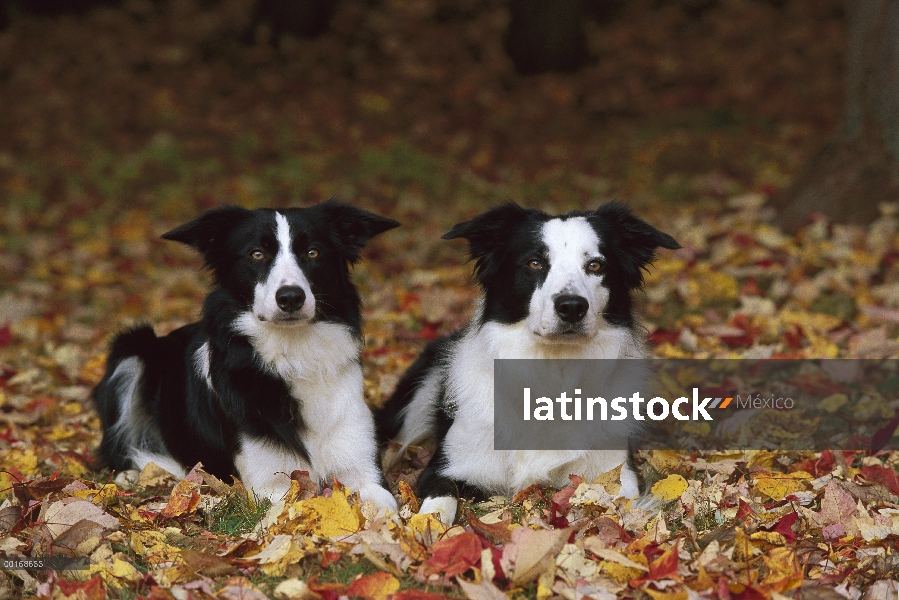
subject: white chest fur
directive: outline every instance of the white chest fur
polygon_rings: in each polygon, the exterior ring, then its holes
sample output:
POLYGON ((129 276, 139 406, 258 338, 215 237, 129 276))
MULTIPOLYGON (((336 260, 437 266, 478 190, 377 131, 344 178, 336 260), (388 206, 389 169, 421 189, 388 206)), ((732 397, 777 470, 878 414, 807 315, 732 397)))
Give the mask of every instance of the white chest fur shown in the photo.
MULTIPOLYGON (((642 356, 642 349, 630 331, 615 328, 600 330, 590 344, 545 344, 535 339, 524 323, 509 325, 487 323, 479 330, 472 330, 460 340, 449 363, 447 382, 448 399, 454 414, 454 422, 444 441, 449 461, 443 474, 448 477, 469 482, 485 489, 511 494, 530 485, 538 483, 559 486, 568 484, 568 474, 580 474, 592 478, 623 463, 628 456, 625 450, 604 451, 576 450, 494 450, 494 358, 510 359, 533 358, 600 359, 636 358, 642 356)), ((557 375, 561 386, 567 376, 560 371, 557 375)), ((636 494, 636 481, 634 481, 630 494, 636 494)))
POLYGON ((234 460, 244 482, 258 492, 277 500, 289 487, 289 475, 294 470, 307 470, 314 481, 329 482, 333 477, 382 506, 395 505, 392 496, 379 485, 380 476, 375 462, 376 450, 373 418, 364 401, 362 371, 358 359, 358 342, 346 327, 334 324, 319 323, 293 328, 273 328, 262 324, 251 314, 245 314, 235 324, 235 329, 250 338, 265 367, 286 382, 292 395, 298 404, 303 424, 301 435, 309 461, 262 438, 241 437, 241 450, 234 460))

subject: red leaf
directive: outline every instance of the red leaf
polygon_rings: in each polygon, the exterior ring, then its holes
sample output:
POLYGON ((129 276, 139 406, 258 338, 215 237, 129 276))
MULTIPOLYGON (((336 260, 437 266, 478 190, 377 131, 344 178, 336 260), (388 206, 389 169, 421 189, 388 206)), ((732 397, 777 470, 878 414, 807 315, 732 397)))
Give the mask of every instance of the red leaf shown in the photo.
POLYGON ((895 470, 878 465, 870 465, 862 468, 861 471, 865 479, 872 482, 879 482, 886 486, 892 494, 899 496, 899 478, 895 470))
POLYGON ((736 336, 723 336, 719 338, 723 343, 730 347, 751 347, 753 344, 753 338, 748 335, 738 335, 736 336))
POLYGON ((793 543, 797 538, 797 536, 791 527, 798 521, 798 514, 794 512, 787 514, 778 521, 772 531, 780 533, 788 543, 793 543))
POLYGON ((673 546, 664 552, 656 559, 649 564, 649 572, 643 577, 630 581, 631 587, 636 587, 647 581, 657 581, 663 579, 678 579, 677 571, 679 563, 678 550, 679 540, 676 540, 673 546))
POLYGON ((320 583, 317 576, 313 575, 309 580, 307 585, 311 591, 321 596, 323 600, 339 600, 340 596, 346 595, 346 585, 339 583, 320 583))
POLYGON ((740 498, 738 511, 736 516, 737 520, 742 520, 749 516, 757 517, 755 511, 744 501, 740 498))
POLYGON ((742 591, 741 592, 732 594, 731 597, 734 600, 768 600, 769 595, 753 587, 749 586, 742 591))
POLYGON ((431 555, 422 565, 422 572, 425 577, 437 573, 444 573, 447 579, 463 574, 471 568, 476 566, 480 562, 482 546, 481 541, 475 533, 466 532, 459 535, 438 541, 431 545, 429 550, 431 555))
POLYGON ((893 434, 899 425, 899 415, 896 415, 887 425, 875 432, 871 439, 871 451, 876 452, 883 448, 889 441, 892 438, 893 434))
POLYGON ((649 341, 652 346, 657 346, 664 342, 674 344, 678 342, 681 334, 681 330, 668 330, 658 329, 649 335, 649 341))
POLYGON ((802 461, 790 464, 787 472, 805 471, 816 477, 822 476, 832 472, 834 463, 833 455, 830 450, 824 450, 821 454, 820 458, 816 459, 806 459, 802 461))
POLYGON ((380 570, 379 572, 362 576, 357 579, 353 580, 346 592, 347 596, 362 598, 366 600, 376 600, 385 599, 399 588, 399 581, 391 574, 380 570))
POLYGON ((64 597, 73 597, 82 598, 85 600, 105 600, 106 595, 102 579, 99 575, 94 577, 86 582, 72 582, 64 580, 56 580, 55 584, 64 597))
POLYGON ((9 321, 2 327, 0 327, 0 347, 7 347, 11 344, 12 338, 11 327, 9 321))
MULTIPOLYGON (((572 485, 563 487, 559 491, 552 495, 551 499, 554 510, 557 510, 563 516, 567 515, 570 510, 570 499, 582 481, 582 477, 575 475, 568 475, 572 485)), ((568 527, 567 522, 563 527, 568 527)))
POLYGON ((802 340, 806 337, 802 329, 799 325, 793 324, 784 334, 784 339, 788 348, 795 350, 801 349, 803 347, 802 340))

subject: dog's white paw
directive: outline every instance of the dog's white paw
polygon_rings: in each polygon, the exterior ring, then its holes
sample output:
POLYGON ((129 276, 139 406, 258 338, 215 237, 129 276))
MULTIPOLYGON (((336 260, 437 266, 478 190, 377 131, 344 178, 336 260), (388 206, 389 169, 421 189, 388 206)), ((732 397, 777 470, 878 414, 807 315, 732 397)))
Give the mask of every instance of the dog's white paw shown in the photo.
POLYGON ((422 503, 419 513, 424 514, 432 513, 437 515, 441 522, 448 527, 452 526, 455 520, 458 504, 458 500, 453 497, 427 497, 422 503))
POLYGON ((364 501, 369 501, 373 503, 377 509, 377 516, 384 516, 392 512, 396 513, 398 509, 397 501, 389 491, 377 484, 369 484, 360 487, 359 492, 360 498, 364 501))

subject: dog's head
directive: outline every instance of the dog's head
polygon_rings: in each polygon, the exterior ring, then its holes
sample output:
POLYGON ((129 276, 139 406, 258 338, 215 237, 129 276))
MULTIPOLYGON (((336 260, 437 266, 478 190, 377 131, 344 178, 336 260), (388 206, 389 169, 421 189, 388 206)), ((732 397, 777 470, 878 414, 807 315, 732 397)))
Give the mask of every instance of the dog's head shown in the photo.
POLYGON ((525 320, 532 334, 552 343, 581 342, 594 336, 599 329, 610 326, 631 326, 633 322, 631 291, 642 286, 642 271, 653 260, 658 247, 676 249, 681 247, 670 235, 661 232, 634 216, 624 204, 613 201, 592 212, 572 212, 555 217, 534 209, 524 209, 513 203, 508 203, 452 228, 443 239, 465 238, 469 241, 471 258, 475 260, 475 275, 484 292, 482 320, 511 324, 525 320))
POLYGON ((249 312, 260 322, 270 326, 287 327, 314 320, 337 321, 358 327, 359 298, 349 279, 349 266, 359 260, 361 248, 375 235, 398 226, 397 222, 340 202, 329 201, 307 208, 249 210, 231 205, 211 210, 192 221, 163 234, 162 238, 188 244, 201 252, 219 287, 227 292, 241 311, 249 312))

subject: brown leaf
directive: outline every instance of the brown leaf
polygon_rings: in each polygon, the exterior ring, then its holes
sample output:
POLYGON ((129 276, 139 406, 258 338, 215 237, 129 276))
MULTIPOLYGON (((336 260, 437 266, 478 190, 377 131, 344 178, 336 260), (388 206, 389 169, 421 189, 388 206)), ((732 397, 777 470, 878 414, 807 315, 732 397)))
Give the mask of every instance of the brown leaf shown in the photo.
POLYGON ((310 479, 308 471, 294 470, 290 475, 290 479, 298 483, 299 490, 297 492, 295 500, 305 500, 317 496, 318 492, 318 485, 310 479))
POLYGON ((471 511, 466 510, 464 514, 469 525, 476 531, 484 535, 497 543, 506 543, 512 541, 512 535, 508 527, 512 523, 511 519, 489 524, 481 522, 471 511))
POLYGON ((210 577, 216 577, 228 574, 236 571, 236 567, 229 562, 216 555, 186 549, 182 549, 179 554, 180 558, 184 561, 191 570, 197 573, 201 573, 210 577))
POLYGON ((94 521, 89 519, 82 519, 76 523, 69 529, 57 537, 53 542, 52 548, 55 553, 64 556, 83 556, 93 551, 99 543, 99 538, 106 528, 94 521), (92 537, 97 543, 88 542, 92 537), (92 545, 94 546, 89 548, 85 547, 92 545), (87 542, 86 546, 81 545, 87 542))
POLYGON ((512 541, 504 546, 502 558, 503 569, 507 574, 511 572, 511 578, 513 585, 520 585, 534 580, 545 571, 554 562, 554 558, 567 541, 572 531, 571 529, 544 530, 537 531, 526 527, 519 527, 512 532, 512 541))

